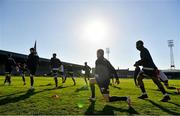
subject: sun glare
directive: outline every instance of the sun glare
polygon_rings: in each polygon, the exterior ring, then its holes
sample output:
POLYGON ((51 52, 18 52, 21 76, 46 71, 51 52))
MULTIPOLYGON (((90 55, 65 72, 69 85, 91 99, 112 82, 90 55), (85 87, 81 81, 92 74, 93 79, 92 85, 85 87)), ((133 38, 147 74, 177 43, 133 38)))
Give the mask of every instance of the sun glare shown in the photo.
POLYGON ((106 40, 108 36, 109 32, 108 34, 108 27, 106 23, 102 21, 98 20, 94 20, 92 21, 86 22, 84 25, 84 27, 82 31, 82 36, 83 34, 82 39, 85 39, 83 40, 91 42, 95 43, 98 43, 106 40))

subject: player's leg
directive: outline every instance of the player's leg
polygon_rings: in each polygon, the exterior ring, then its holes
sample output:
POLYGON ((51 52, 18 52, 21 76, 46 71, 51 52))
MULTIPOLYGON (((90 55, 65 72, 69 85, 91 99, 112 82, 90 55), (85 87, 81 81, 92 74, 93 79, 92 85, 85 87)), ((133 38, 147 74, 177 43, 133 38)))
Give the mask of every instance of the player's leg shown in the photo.
POLYGON ((123 97, 117 96, 110 96, 109 94, 109 90, 108 86, 109 86, 108 82, 106 81, 104 85, 104 87, 100 87, 100 85, 98 84, 100 88, 100 90, 106 102, 110 102, 121 101, 126 101, 129 107, 131 107, 131 101, 130 97, 124 96, 123 97))
POLYGON ((90 78, 89 83, 90 83, 91 95, 90 99, 91 101, 95 101, 95 84, 97 83, 95 78, 90 78))
POLYGON ((6 71, 5 77, 4 84, 8 81, 9 72, 8 74, 6 71))
POLYGON ((9 73, 8 80, 9 86, 11 83, 11 73, 10 75, 9 73))
POLYGON ((58 86, 58 79, 57 78, 58 74, 57 70, 53 70, 53 73, 55 84, 56 89, 58 86))
POLYGON ((75 87, 76 83, 74 76, 75 78, 74 73, 72 73, 71 76, 72 79, 75 87))
POLYGON ((153 81, 156 85, 157 85, 159 89, 163 94, 164 96, 162 100, 160 101, 167 102, 169 99, 170 101, 170 98, 162 84, 158 79, 158 77, 153 76, 151 77, 153 81))
POLYGON ((25 74, 23 73, 21 74, 24 85, 26 85, 25 78, 25 74))
POLYGON ((87 79, 87 75, 85 75, 84 78, 86 85, 88 85, 87 79))
POLYGON ((34 78, 33 74, 30 74, 30 81, 31 89, 33 89, 34 82, 34 78))
POLYGON ((147 94, 145 89, 143 80, 144 78, 143 72, 140 74, 139 74, 137 78, 138 84, 141 90, 142 94, 142 95, 137 98, 141 98, 140 99, 148 98, 147 94))

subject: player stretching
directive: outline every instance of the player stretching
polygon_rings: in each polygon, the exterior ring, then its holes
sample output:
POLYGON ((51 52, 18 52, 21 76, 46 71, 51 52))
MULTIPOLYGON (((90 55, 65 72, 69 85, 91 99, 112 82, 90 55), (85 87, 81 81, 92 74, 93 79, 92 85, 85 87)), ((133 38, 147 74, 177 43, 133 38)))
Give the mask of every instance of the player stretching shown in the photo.
POLYGON ((52 59, 51 57, 50 63, 53 74, 55 82, 56 88, 58 87, 58 81, 57 76, 58 78, 58 73, 59 69, 62 64, 62 62, 56 57, 56 53, 54 53, 52 59))
POLYGON ((87 84, 87 78, 89 81, 91 68, 87 65, 87 62, 83 63, 85 64, 84 68, 85 74, 84 78, 87 86, 88 82, 87 84))
POLYGON ((17 68, 16 63, 14 59, 12 58, 12 54, 9 54, 7 60, 5 64, 5 74, 6 72, 4 84, 5 84, 7 80, 10 86, 11 83, 11 74, 14 66, 15 67, 16 67, 17 70, 18 66, 17 68))
POLYGON ((117 75, 116 71, 112 65, 111 65, 109 61, 104 58, 104 51, 101 49, 100 48, 97 52, 97 59, 95 65, 96 65, 95 68, 95 78, 91 78, 90 81, 90 86, 92 95, 89 99, 92 101, 95 101, 95 83, 97 83, 104 98, 107 102, 120 101, 127 101, 129 107, 131 107, 131 102, 130 97, 126 97, 110 96, 109 93, 109 89, 110 79, 111 75, 115 75, 116 79, 116 83, 119 84, 118 76, 117 75))
POLYGON ((35 49, 34 48, 30 48, 30 53, 27 60, 27 66, 30 72, 30 78, 31 88, 29 89, 34 89, 33 85, 34 83, 34 79, 33 79, 36 72, 39 61, 39 56, 37 54, 35 49))
MULTIPOLYGON (((137 81, 135 78, 135 84, 139 86, 143 94, 141 96, 137 97, 141 99, 148 98, 144 85, 143 81, 144 77, 149 76, 158 87, 163 94, 164 95, 163 99, 161 99, 162 102, 166 102, 171 99, 170 98, 169 95, 168 95, 160 81, 158 79, 158 75, 157 77, 158 73, 157 74, 158 70, 152 59, 152 58, 148 50, 144 47, 143 43, 144 42, 140 40, 136 42, 136 47, 138 51, 139 49, 140 53, 141 60, 137 61, 134 65, 135 67, 142 66, 143 66, 142 71, 139 75, 138 73, 137 81), (138 80, 138 84, 137 82, 138 80)), ((135 70, 139 70, 138 68, 135 70)))
POLYGON ((24 85, 26 85, 25 76, 25 72, 27 71, 26 66, 26 64, 24 63, 18 63, 19 71, 19 72, 22 77, 22 79, 24 83, 24 85))

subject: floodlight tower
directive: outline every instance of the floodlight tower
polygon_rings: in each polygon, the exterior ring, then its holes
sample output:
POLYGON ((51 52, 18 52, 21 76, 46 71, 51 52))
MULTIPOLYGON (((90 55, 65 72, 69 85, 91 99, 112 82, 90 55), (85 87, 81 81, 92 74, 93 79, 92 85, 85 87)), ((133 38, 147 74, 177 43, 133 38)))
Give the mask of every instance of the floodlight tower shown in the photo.
POLYGON ((110 48, 106 48, 107 59, 109 60, 110 48))
POLYGON ((168 40, 168 46, 170 49, 170 69, 175 69, 174 58, 173 52, 174 42, 173 40, 168 40))

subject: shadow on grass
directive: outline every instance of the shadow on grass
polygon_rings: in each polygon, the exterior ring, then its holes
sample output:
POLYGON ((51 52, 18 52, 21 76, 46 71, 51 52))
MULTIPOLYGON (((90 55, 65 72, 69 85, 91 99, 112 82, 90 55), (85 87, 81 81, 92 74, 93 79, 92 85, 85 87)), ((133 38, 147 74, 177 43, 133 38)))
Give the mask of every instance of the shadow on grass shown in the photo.
POLYGON ((78 88, 74 91, 77 92, 89 90, 87 85, 83 86, 80 88, 78 88))
MULTIPOLYGON (((158 104, 151 100, 147 99, 144 100, 147 101, 151 103, 153 105, 157 107, 163 111, 169 113, 167 114, 176 115, 180 115, 180 113, 179 112, 175 112, 168 109, 158 104)), ((170 103, 171 103, 171 102, 170 101, 170 103)))
POLYGON ((111 85, 111 87, 121 90, 121 88, 115 85, 111 85))
MULTIPOLYGON (((52 89, 46 89, 39 91, 35 92, 34 90, 30 90, 30 89, 24 94, 19 96, 13 97, 8 97, 11 95, 9 95, 5 98, 0 100, 0 106, 3 105, 5 105, 11 103, 15 103, 26 99, 32 96, 33 95, 43 92, 53 90, 56 88, 50 88, 52 89)), ((56 89, 59 89, 65 88, 67 87, 63 87, 61 86, 56 89)), ((19 93, 21 93, 20 91, 19 93)))
POLYGON ((171 102, 167 102, 173 104, 179 107, 180 107, 180 104, 175 103, 170 101, 171 102))
POLYGON ((24 93, 26 91, 21 91, 19 92, 10 94, 1 96, 0 94, 0 98, 5 97, 13 96, 14 95, 24 93))
POLYGON ((52 86, 52 84, 51 83, 44 85, 40 85, 40 87, 48 86, 52 86))
POLYGON ((136 114, 140 114, 132 107, 131 107, 128 109, 123 109, 108 105, 105 105, 102 111, 95 111, 95 102, 91 102, 91 103, 85 113, 85 115, 115 115, 114 112, 115 111, 122 112, 126 112, 130 115, 136 114))

